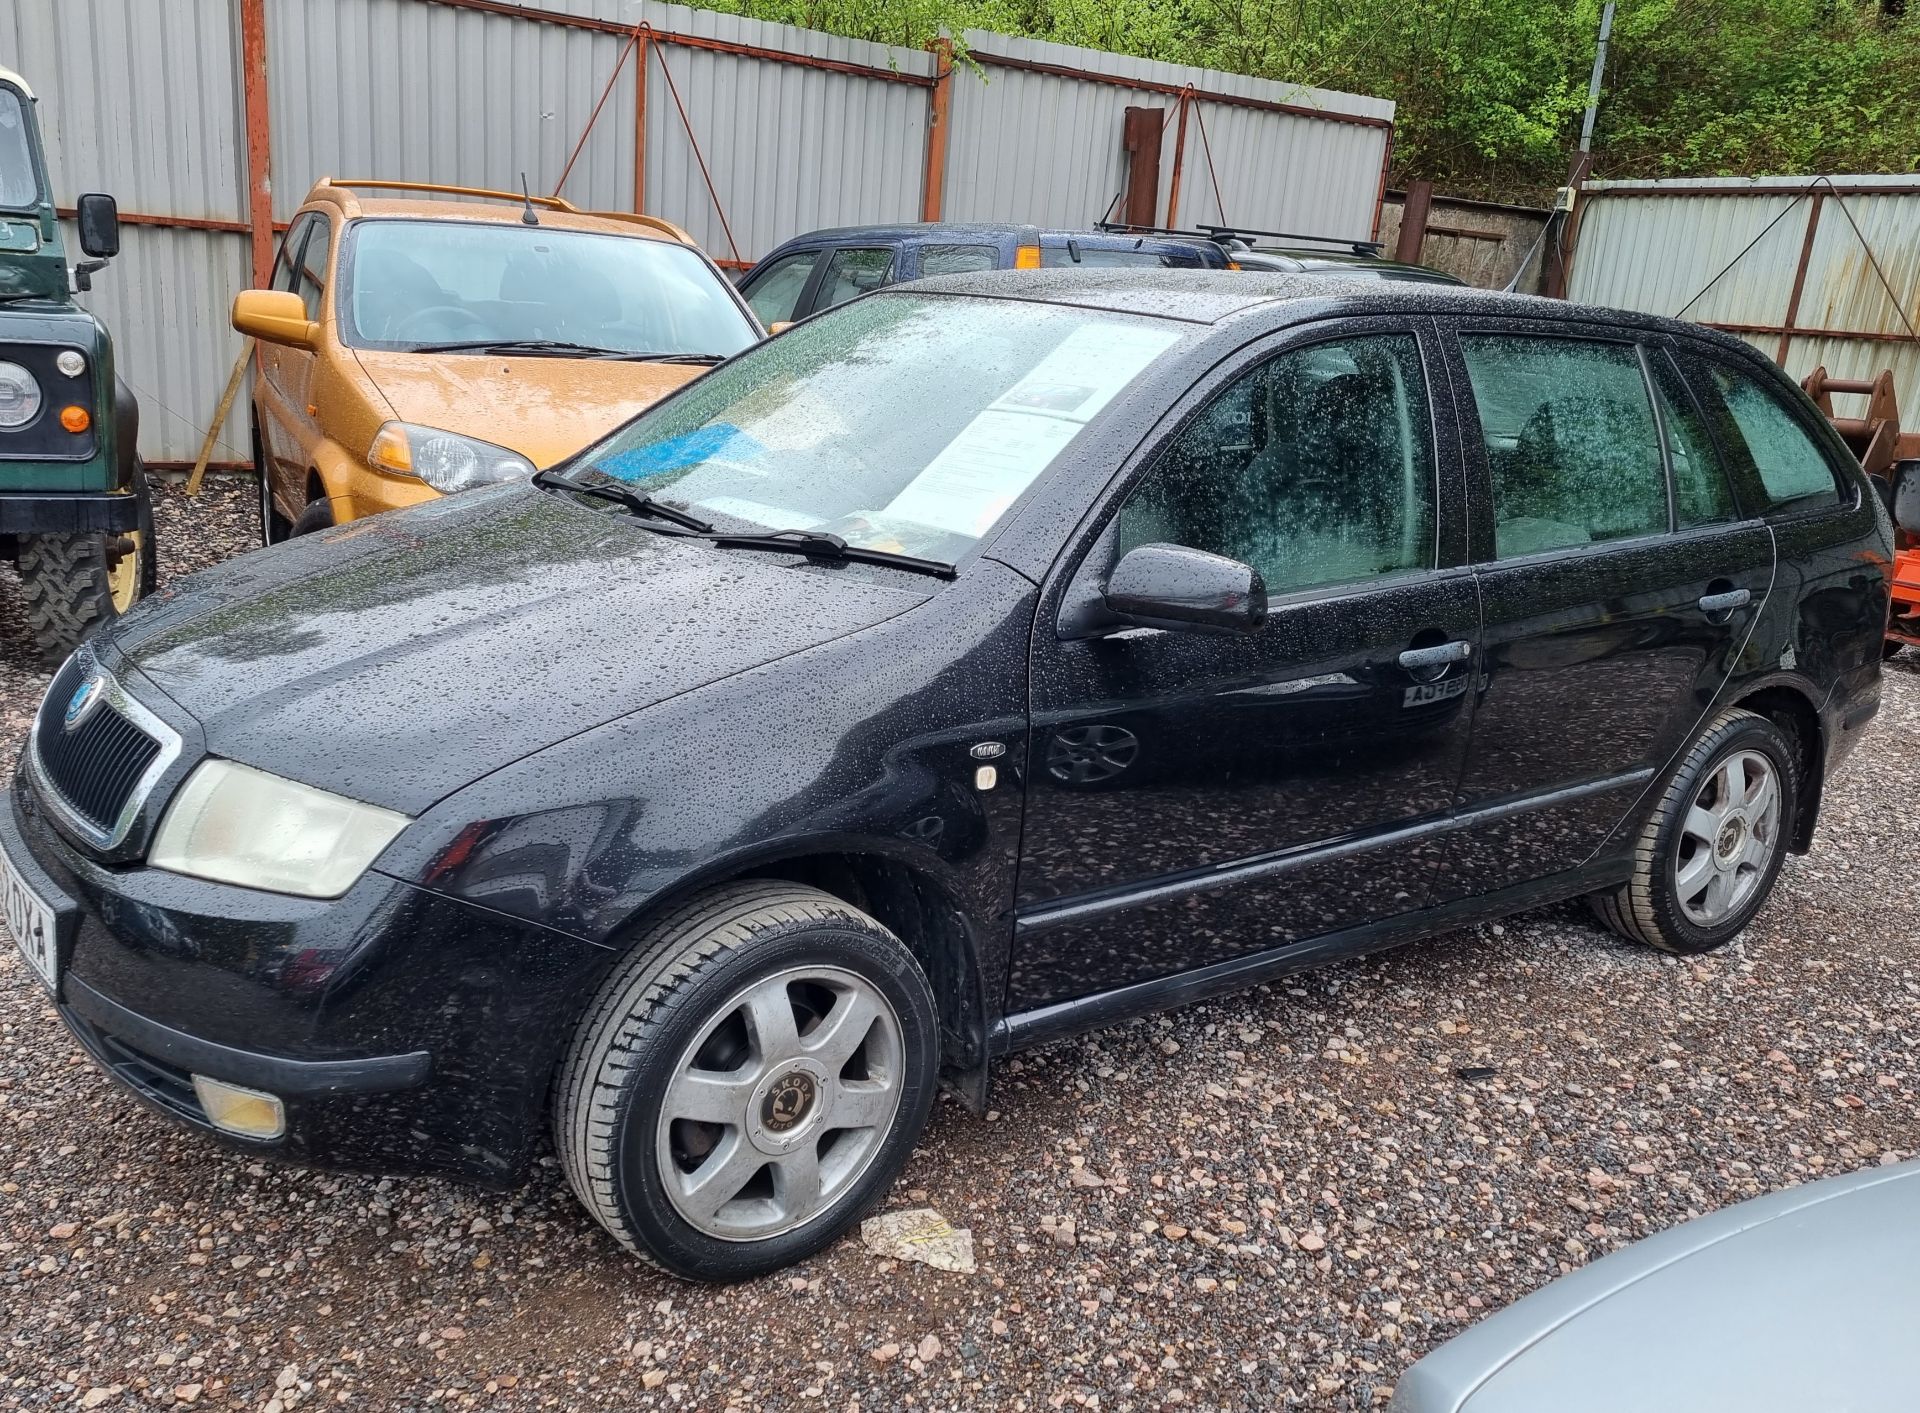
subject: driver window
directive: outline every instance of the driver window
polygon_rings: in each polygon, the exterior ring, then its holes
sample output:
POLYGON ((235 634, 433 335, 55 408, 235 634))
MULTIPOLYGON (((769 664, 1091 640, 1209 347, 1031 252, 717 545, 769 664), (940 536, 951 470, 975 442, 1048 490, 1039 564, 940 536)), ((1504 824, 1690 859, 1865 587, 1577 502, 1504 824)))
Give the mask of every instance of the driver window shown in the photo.
POLYGON ((1293 350, 1259 365, 1222 390, 1178 435, 1124 505, 1116 523, 1116 557, 1141 544, 1163 542, 1200 549, 1253 565, 1273 595, 1434 565, 1435 472, 1428 405, 1417 342, 1412 335, 1384 335, 1293 350))

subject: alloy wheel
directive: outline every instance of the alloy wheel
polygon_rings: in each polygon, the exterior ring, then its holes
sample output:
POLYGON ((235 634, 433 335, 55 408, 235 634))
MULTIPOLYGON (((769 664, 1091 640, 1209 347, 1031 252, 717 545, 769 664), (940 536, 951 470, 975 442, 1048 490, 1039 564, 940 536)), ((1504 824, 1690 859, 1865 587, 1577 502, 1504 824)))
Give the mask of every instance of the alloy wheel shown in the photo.
POLYGON ((1770 758, 1756 750, 1741 750, 1730 755, 1705 777, 1683 817, 1674 862, 1675 894, 1687 919, 1700 927, 1715 927, 1744 906, 1765 877, 1778 844, 1782 801, 1779 774, 1770 758))
POLYGON ((780 972, 745 987, 715 1012, 677 1062, 662 1100, 655 1145, 659 1174, 675 1212, 703 1234, 728 1241, 760 1241, 795 1229, 834 1206, 879 1154, 900 1105, 905 1054, 900 1017, 876 986, 849 970, 805 966, 780 972))

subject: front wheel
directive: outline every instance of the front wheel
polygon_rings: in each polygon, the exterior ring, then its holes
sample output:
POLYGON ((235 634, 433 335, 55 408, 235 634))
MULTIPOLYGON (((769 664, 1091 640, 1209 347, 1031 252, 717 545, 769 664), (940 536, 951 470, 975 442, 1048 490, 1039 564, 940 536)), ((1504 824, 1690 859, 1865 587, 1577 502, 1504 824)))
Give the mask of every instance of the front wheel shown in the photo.
POLYGON ((1619 934, 1675 954, 1697 954, 1723 946, 1748 924, 1772 892, 1795 823, 1798 797, 1798 755, 1794 743, 1775 722, 1737 707, 1717 716, 1674 772, 1636 844, 1632 877, 1621 888, 1589 898, 1599 919, 1619 934))
POLYGON ((143 466, 136 465, 133 493, 136 507, 135 526, 128 531, 34 536, 23 539, 17 558, 28 623, 42 666, 56 669, 96 627, 123 613, 157 586, 157 560, 151 494, 143 466))
POLYGON ((909 949, 875 919, 826 893, 780 881, 754 881, 724 886, 694 898, 657 922, 606 979, 578 1029, 555 1091, 555 1140, 564 1171, 581 1202, 627 1249, 684 1278, 723 1281, 758 1276, 802 1259, 834 1241, 884 1195, 908 1157, 934 1099, 939 1054, 937 1016, 927 980, 909 949))

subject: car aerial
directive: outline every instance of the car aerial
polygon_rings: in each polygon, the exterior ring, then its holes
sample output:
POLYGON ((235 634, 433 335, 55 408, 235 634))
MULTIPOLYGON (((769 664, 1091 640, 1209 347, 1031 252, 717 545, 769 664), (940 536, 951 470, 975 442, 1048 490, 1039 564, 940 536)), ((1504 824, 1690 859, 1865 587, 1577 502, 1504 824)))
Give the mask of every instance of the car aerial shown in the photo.
POLYGON ((762 323, 770 327, 791 323, 888 284, 945 275, 997 269, 1084 268, 1227 268, 1227 258, 1218 242, 1204 235, 1172 232, 1138 232, 1107 229, 1084 231, 1043 230, 1031 225, 946 222, 882 225, 814 231, 783 243, 740 278, 740 288, 762 323))
POLYGON ((321 180, 295 214, 274 263, 270 289, 242 291, 233 304, 233 327, 259 341, 253 400, 253 458, 259 470, 261 534, 267 542, 498 481, 520 477, 568 455, 762 334, 726 278, 679 227, 643 214, 582 212, 562 199, 404 182, 321 180))
POLYGON ((767 1271, 823 1247, 882 1196, 914 1145, 939 1081, 982 1109, 993 1058, 1082 1029, 1559 899, 1587 895, 1615 931, 1676 953, 1722 946, 1761 908, 1787 852, 1807 850, 1826 781, 1878 709, 1891 536, 1884 509, 1832 428, 1772 363, 1732 337, 1658 318, 1472 291, 1238 273, 1112 270, 973 273, 873 293, 731 359, 554 469, 235 560, 135 608, 55 674, 0 818, 7 917, 68 1026, 104 1069, 173 1119, 245 1149, 319 1164, 519 1182, 550 1136, 575 1193, 622 1244, 685 1276, 722 1280, 767 1271), (1056 767, 1074 747, 1106 755, 1100 789, 1056 767))
POLYGON ((1851 1413, 1906 1413, 1920 1378, 1920 1301, 1912 1276, 1920 1260, 1920 1163, 1909 1162, 1835 1177, 1737 1204, 1613 1252, 1482 1321, 1421 1360, 1398 1383, 1389 1413, 1613 1413, 1801 1413, 1810 1409, 1844 1409, 1851 1413))

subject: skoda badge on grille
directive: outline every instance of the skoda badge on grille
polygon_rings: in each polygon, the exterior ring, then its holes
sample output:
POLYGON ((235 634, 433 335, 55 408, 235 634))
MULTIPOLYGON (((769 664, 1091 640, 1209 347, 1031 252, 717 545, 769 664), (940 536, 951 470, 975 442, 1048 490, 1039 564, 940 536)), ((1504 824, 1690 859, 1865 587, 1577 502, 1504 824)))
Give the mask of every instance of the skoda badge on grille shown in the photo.
POLYGON ((63 730, 71 731, 77 727, 86 715, 90 707, 94 705, 103 697, 104 680, 98 675, 89 676, 74 692, 64 709, 63 730))

